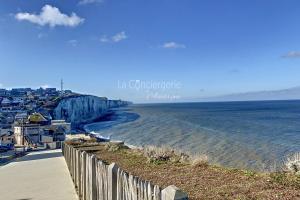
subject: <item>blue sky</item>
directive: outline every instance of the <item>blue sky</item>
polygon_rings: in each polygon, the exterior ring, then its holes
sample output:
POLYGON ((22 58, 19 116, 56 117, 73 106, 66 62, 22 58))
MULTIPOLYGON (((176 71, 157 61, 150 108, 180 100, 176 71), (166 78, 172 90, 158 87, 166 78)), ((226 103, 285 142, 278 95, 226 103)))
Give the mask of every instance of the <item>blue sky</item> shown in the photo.
POLYGON ((60 79, 64 79, 66 88, 79 92, 114 98, 128 99, 137 102, 185 101, 190 99, 242 92, 279 89, 300 86, 300 25, 300 2, 296 0, 281 1, 277 0, 228 0, 224 1, 214 0, 94 0, 45 1, 41 0, 0 0, 0 86, 5 88, 29 86, 34 87, 44 86, 59 87, 60 79), (154 84, 159 85, 155 89, 154 84), (166 84, 172 85, 166 88, 166 84))

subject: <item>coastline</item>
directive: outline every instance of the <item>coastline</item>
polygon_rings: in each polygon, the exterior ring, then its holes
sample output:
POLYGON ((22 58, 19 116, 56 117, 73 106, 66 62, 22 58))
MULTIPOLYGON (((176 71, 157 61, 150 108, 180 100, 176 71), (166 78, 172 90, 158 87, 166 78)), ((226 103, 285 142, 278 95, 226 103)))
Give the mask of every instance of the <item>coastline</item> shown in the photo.
POLYGON ((121 140, 111 139, 111 136, 105 136, 103 135, 99 132, 89 130, 86 126, 89 126, 95 124, 102 123, 103 125, 103 129, 109 128, 116 125, 121 124, 132 121, 133 121, 140 116, 136 116, 136 113, 129 117, 127 113, 126 114, 127 107, 119 107, 121 108, 117 108, 109 110, 106 114, 98 118, 97 119, 90 123, 85 123, 80 125, 80 129, 77 130, 82 131, 83 131, 94 137, 99 138, 97 139, 113 142, 124 142, 125 145, 132 149, 142 148, 142 146, 134 145, 127 142, 121 140), (124 116, 124 112, 125 114, 126 112, 125 117, 124 116))
POLYGON ((86 123, 81 123, 77 124, 73 131, 76 132, 89 132, 87 131, 86 131, 85 126, 91 124, 100 122, 104 122, 102 121, 105 120, 110 117, 110 116, 114 114, 115 113, 111 110, 107 112, 103 115, 90 122, 86 123))
POLYGON ((243 102, 217 103, 204 104, 200 103, 184 104, 144 105, 137 105, 115 110, 114 114, 107 119, 98 121, 91 124, 85 124, 85 131, 90 133, 94 132, 103 138, 109 138, 114 141, 123 141, 127 144, 135 147, 152 146, 165 146, 169 147, 193 154, 204 154, 208 156, 210 163, 231 168, 247 169, 258 171, 273 171, 280 168, 282 161, 286 156, 300 151, 299 146, 296 142, 300 136, 292 133, 299 129, 299 117, 292 108, 299 106, 300 102, 281 101, 279 102, 257 102, 249 104, 243 102), (282 112, 282 117, 278 117, 278 110, 282 112), (288 124, 284 118, 289 118, 288 124), (286 125, 290 125, 287 131, 286 125))
MULTIPOLYGON (((90 137, 98 139, 100 141, 104 141, 108 142, 117 143, 121 142, 125 145, 131 149, 140 149, 144 147, 141 146, 133 145, 121 140, 114 140, 109 137, 104 137, 106 136, 101 135, 101 133, 93 131, 86 130, 84 127, 85 125, 83 127, 84 132, 88 133, 88 134, 90 137)), ((102 121, 97 121, 100 122, 102 121)), ((98 122, 93 122, 96 123, 98 122)))

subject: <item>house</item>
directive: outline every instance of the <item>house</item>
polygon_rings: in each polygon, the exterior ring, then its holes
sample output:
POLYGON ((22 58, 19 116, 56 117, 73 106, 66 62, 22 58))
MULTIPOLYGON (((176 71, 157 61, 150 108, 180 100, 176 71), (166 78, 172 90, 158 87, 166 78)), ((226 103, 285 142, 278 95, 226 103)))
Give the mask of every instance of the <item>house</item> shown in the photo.
POLYGON ((26 98, 20 97, 13 97, 12 102, 14 104, 19 104, 17 105, 21 104, 24 104, 24 99, 26 98))
POLYGON ((46 96, 42 95, 44 96, 39 96, 39 100, 42 101, 48 100, 46 99, 49 98, 45 95, 46 96))
POLYGON ((45 91, 46 94, 51 96, 52 95, 56 95, 57 93, 56 88, 46 88, 45 91))
POLYGON ((0 89, 0 96, 4 97, 8 95, 8 91, 5 89, 0 89))
POLYGON ((27 99, 31 101, 35 100, 35 96, 34 95, 30 93, 29 95, 27 92, 27 99))
POLYGON ((25 96, 28 94, 26 93, 32 91, 32 89, 30 88, 13 88, 10 92, 11 95, 14 96, 25 96))
POLYGON ((11 100, 7 98, 3 98, 1 104, 2 107, 5 107, 10 106, 12 101, 11 100))
POLYGON ((53 138, 53 141, 64 141, 66 136, 66 134, 70 133, 71 129, 71 123, 64 122, 66 121, 64 120, 52 120, 48 130, 49 130, 49 136, 50 134, 53 138))
POLYGON ((42 114, 38 113, 34 113, 28 116, 28 118, 25 118, 25 113, 18 115, 18 118, 22 120, 16 120, 14 126, 14 133, 15 137, 16 145, 22 145, 35 146, 39 143, 41 142, 42 135, 44 134, 42 126, 49 124, 48 120, 45 119, 42 114))
POLYGON ((23 121, 27 120, 28 116, 27 112, 20 112, 22 113, 17 113, 15 116, 15 121, 23 121))
POLYGON ((37 145, 40 141, 42 133, 43 135, 43 131, 41 128, 39 124, 30 124, 22 123, 18 123, 14 125, 14 133, 15 141, 16 145, 21 146, 25 145, 28 146, 32 146, 37 145))
POLYGON ((49 140, 49 137, 51 137, 53 142, 62 141, 64 141, 66 137, 66 134, 70 133, 71 129, 71 123, 64 122, 66 121, 64 120, 52 120, 50 125, 42 127, 44 130, 44 136, 48 138, 45 139, 49 140))
POLYGON ((11 91, 11 95, 14 96, 22 96, 26 95, 25 91, 21 88, 13 88, 11 91))
POLYGON ((16 145, 23 146, 23 145, 30 146, 34 146, 46 144, 52 146, 53 146, 52 142, 53 143, 64 141, 67 133, 69 133, 71 129, 71 124, 67 123, 63 120, 52 120, 51 122, 44 117, 41 113, 33 113, 27 118, 26 122, 23 120, 19 121, 15 121, 14 130, 16 145))
POLYGON ((14 121, 14 114, 9 112, 3 112, 3 110, 0 114, 0 127, 2 127, 4 129, 10 129, 11 127, 11 125, 14 121))
POLYGON ((29 123, 32 124, 47 125, 50 123, 41 113, 34 112, 36 113, 31 114, 28 118, 29 123))
POLYGON ((50 120, 52 120, 52 116, 50 115, 49 110, 48 110, 44 108, 38 108, 34 110, 36 111, 36 112, 41 114, 45 119, 49 121, 49 125, 50 124, 50 120))
POLYGON ((39 96, 45 96, 46 92, 46 89, 45 89, 41 87, 34 92, 39 96))
POLYGON ((0 129, 0 145, 8 146, 12 146, 13 145, 15 141, 13 132, 12 133, 11 129, 0 129))
POLYGON ((29 110, 34 110, 37 106, 35 102, 29 102, 31 103, 27 103, 25 106, 26 110, 31 111, 29 110))

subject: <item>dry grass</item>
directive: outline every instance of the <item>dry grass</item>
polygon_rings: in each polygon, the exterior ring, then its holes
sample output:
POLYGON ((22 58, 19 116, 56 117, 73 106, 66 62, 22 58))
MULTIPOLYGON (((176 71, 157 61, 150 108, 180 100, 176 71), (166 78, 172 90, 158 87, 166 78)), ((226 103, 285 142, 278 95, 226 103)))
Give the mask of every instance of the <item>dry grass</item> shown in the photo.
POLYGON ((191 157, 191 163, 193 167, 197 167, 206 166, 208 165, 208 156, 206 155, 195 155, 191 157))
POLYGON ((84 133, 77 133, 75 134, 68 134, 66 135, 66 139, 67 141, 72 140, 88 140, 92 138, 88 135, 84 133))
POLYGON ((159 163, 163 162, 182 163, 188 163, 193 165, 194 166, 200 165, 204 165, 208 164, 208 158, 206 155, 198 154, 191 154, 181 151, 170 148, 172 147, 164 146, 159 147, 153 146, 147 146, 142 149, 144 156, 148 158, 147 159, 148 163, 159 163))
POLYGON ((136 176, 140 177, 164 188, 170 185, 175 185, 187 193, 192 200, 205 199, 219 200, 230 199, 234 200, 241 199, 264 199, 268 200, 279 199, 285 200, 300 199, 300 177, 290 173, 259 173, 247 170, 230 169, 222 167, 207 164, 207 157, 202 155, 194 156, 189 156, 189 162, 174 162, 174 160, 164 158, 177 155, 181 155, 181 153, 165 147, 161 148, 149 147, 145 150, 121 148, 117 150, 111 151, 107 148, 108 144, 98 144, 98 146, 90 146, 83 144, 76 147, 95 153, 99 159, 109 163, 115 162, 124 170, 136 176), (149 162, 149 157, 162 158, 159 162, 149 162))
POLYGON ((64 142, 69 145, 75 146, 86 145, 90 145, 94 144, 97 145, 100 143, 97 143, 97 139, 95 138, 85 138, 87 139, 81 138, 77 138, 73 139, 67 140, 64 142))
POLYGON ((115 143, 109 142, 107 143, 106 143, 104 147, 105 147, 106 150, 110 152, 114 152, 119 151, 123 149, 130 149, 122 143, 115 143))

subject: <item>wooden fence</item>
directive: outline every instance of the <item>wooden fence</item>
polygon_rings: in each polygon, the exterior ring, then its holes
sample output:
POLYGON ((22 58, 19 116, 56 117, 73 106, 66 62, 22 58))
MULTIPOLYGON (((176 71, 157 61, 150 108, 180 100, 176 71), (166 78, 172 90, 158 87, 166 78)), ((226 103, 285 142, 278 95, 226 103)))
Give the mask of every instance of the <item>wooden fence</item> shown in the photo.
POLYGON ((62 145, 62 151, 69 169, 72 178, 81 200, 186 200, 188 199, 187 195, 174 186, 170 186, 162 190, 157 185, 153 185, 148 181, 141 180, 140 178, 129 174, 122 170, 114 163, 107 165, 102 161, 98 159, 95 155, 77 149, 64 143, 62 145))

